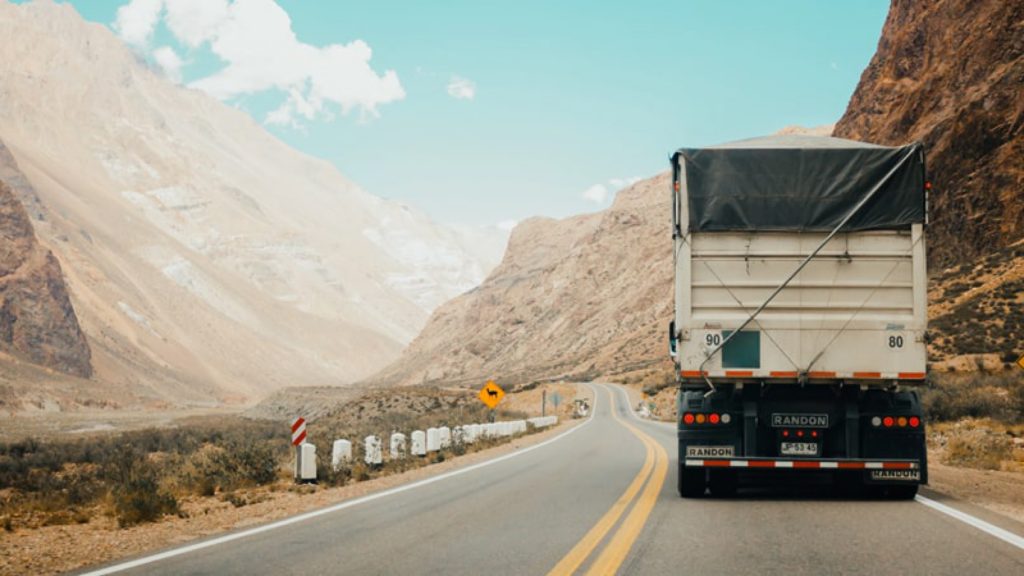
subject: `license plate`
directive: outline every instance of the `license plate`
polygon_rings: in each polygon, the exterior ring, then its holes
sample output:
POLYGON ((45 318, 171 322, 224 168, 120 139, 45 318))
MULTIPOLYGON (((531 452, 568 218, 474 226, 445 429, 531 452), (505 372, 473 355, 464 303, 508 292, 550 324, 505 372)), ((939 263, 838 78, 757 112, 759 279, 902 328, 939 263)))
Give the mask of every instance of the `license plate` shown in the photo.
POLYGON ((818 452, 818 447, 817 443, 797 442, 782 442, 780 451, 782 455, 791 456, 815 456, 818 452))

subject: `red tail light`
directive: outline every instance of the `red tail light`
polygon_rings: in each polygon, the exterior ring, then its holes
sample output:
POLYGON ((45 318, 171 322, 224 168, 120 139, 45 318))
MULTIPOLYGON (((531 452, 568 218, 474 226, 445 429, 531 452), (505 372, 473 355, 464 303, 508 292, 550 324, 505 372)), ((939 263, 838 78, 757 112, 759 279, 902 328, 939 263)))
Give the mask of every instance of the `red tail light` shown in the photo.
POLYGON ((713 413, 709 416, 709 422, 712 424, 718 424, 720 420, 720 418, 719 414, 713 413))
POLYGON ((916 428, 920 426, 921 422, 919 418, 915 416, 913 416, 909 418, 909 423, 911 427, 916 428))
POLYGON ((804 431, 802 430, 798 430, 797 432, 797 436, 799 437, 803 437, 804 435, 804 431))
POLYGON ((782 433, 783 437, 787 437, 790 435, 790 431, 788 430, 783 430, 782 433))
POLYGON ((883 420, 883 425, 888 428, 891 428, 894 424, 894 419, 890 416, 886 416, 883 420))
POLYGON ((683 419, 684 423, 689 425, 694 423, 695 419, 694 415, 691 413, 685 413, 683 419))
POLYGON ((811 436, 815 438, 819 437, 818 436, 818 432, 817 430, 813 430, 811 433, 811 436))

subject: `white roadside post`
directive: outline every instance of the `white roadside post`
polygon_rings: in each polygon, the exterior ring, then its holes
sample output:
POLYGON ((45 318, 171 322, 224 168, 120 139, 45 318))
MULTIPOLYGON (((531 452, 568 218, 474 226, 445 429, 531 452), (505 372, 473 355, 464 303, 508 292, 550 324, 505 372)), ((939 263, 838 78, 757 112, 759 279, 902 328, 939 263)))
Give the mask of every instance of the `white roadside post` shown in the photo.
POLYGON ((404 433, 396 432, 391 435, 390 442, 390 459, 400 459, 405 457, 406 449, 406 437, 404 433))
POLYGON ((316 445, 304 442, 299 447, 301 455, 300 481, 305 482, 316 482, 317 476, 316 445))
POLYGON ((341 439, 334 441, 332 449, 332 468, 336 471, 344 464, 350 462, 352 457, 352 443, 348 440, 341 439))
POLYGON ((412 431, 411 438, 411 454, 415 456, 426 456, 426 435, 424 431, 420 430, 412 431))
POLYGON ((438 429, 439 435, 439 444, 441 449, 449 448, 451 445, 451 432, 450 428, 446 426, 443 426, 438 429))
POLYGON ((440 450, 440 430, 432 427, 427 429, 426 434, 426 448, 427 452, 435 452, 440 450))
POLYGON ((382 464, 382 443, 380 438, 374 435, 369 435, 364 440, 364 447, 365 451, 364 460, 368 465, 374 466, 382 464))

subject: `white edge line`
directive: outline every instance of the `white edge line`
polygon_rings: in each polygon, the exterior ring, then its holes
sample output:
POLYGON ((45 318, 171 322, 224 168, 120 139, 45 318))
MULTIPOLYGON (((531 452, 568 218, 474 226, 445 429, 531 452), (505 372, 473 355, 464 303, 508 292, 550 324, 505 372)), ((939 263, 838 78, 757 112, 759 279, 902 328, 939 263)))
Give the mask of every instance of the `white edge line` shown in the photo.
POLYGON ((583 384, 591 388, 594 398, 594 408, 585 422, 541 443, 526 447, 511 453, 462 468, 444 473, 421 480, 309 512, 290 517, 254 528, 233 533, 125 562, 82 573, 82 576, 101 576, 139 567, 163 560, 187 554, 199 550, 215 546, 294 524, 424 486, 495 464, 525 454, 553 443, 564 438, 590 424, 597 409, 598 394, 587 384, 583 384))
POLYGON ((1024 538, 1009 531, 984 521, 971 515, 921 495, 916 495, 916 501, 935 510, 967 524, 1018 548, 1024 550, 1024 538))

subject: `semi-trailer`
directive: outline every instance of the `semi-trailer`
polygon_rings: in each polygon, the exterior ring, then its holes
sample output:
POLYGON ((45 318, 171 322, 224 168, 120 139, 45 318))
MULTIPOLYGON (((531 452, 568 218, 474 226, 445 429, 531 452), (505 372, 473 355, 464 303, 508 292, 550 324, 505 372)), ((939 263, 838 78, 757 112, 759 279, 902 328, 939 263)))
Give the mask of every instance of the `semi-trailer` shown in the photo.
POLYGON ((773 136, 696 149, 681 149, 672 156, 672 229, 675 275, 675 310, 668 334, 679 385, 677 405, 679 452, 678 491, 684 497, 733 494, 740 482, 812 474, 894 498, 912 498, 927 479, 925 423, 916 389, 926 382, 927 279, 925 241, 928 196, 922 145, 888 147, 828 137, 773 136))

